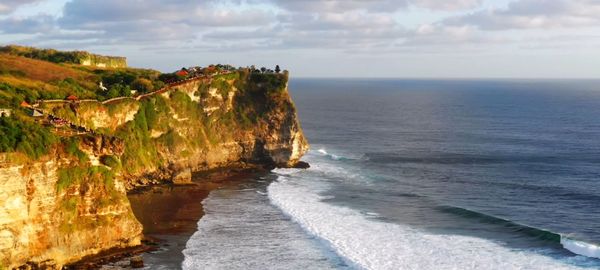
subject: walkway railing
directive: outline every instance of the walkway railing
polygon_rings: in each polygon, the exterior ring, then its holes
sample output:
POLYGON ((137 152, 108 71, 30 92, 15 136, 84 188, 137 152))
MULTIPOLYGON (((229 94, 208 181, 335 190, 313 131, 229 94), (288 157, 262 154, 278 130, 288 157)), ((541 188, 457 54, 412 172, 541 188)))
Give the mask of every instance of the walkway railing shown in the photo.
POLYGON ((138 100, 155 95, 161 94, 173 89, 175 87, 194 81, 206 79, 210 79, 215 76, 228 74, 233 73, 230 71, 224 71, 214 75, 199 75, 175 82, 168 84, 162 88, 158 90, 135 97, 120 97, 114 98, 100 102, 100 101, 93 99, 87 99, 74 101, 66 100, 46 100, 40 101, 35 103, 35 106, 28 105, 26 107, 32 110, 36 110, 44 115, 46 115, 64 122, 72 129, 76 130, 78 134, 82 132, 93 134, 97 134, 94 130, 78 124, 58 116, 47 110, 39 108, 40 103, 60 103, 99 102, 103 104, 109 104, 118 101, 127 99, 138 100))

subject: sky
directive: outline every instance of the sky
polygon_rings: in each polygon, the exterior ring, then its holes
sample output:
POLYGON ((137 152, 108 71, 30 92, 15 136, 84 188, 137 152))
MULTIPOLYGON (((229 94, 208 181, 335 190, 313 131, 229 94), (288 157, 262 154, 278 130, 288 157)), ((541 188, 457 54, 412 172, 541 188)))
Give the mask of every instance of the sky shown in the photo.
POLYGON ((600 78, 600 0, 205 0, 0 0, 0 44, 14 44, 66 50, 85 50, 100 54, 126 56, 130 66, 170 71, 184 67, 222 63, 237 66, 279 66, 289 70, 294 77, 431 78, 600 78))

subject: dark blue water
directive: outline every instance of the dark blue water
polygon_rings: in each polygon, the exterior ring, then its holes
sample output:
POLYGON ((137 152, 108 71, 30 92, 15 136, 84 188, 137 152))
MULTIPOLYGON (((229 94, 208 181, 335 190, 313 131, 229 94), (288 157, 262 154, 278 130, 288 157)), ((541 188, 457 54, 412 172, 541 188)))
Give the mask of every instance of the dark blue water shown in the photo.
POLYGON ((321 193, 326 203, 376 215, 378 221, 406 226, 437 235, 457 235, 485 239, 512 250, 542 250, 543 256, 581 266, 597 268, 600 251, 595 247, 600 241, 600 81, 509 81, 339 80, 319 80, 297 79, 291 81, 290 88, 306 135, 313 148, 309 160, 319 166, 338 166, 343 174, 311 175, 328 184, 328 188, 321 193), (575 239, 579 245, 560 243, 575 239), (579 256, 567 249, 586 256, 579 256))
POLYGON ((600 269, 600 81, 434 81, 412 80, 322 80, 294 79, 289 86, 306 136, 311 144, 311 150, 302 158, 312 164, 310 169, 279 169, 242 186, 213 192, 203 203, 206 214, 198 224, 198 231, 187 241, 183 269, 480 269, 600 269))

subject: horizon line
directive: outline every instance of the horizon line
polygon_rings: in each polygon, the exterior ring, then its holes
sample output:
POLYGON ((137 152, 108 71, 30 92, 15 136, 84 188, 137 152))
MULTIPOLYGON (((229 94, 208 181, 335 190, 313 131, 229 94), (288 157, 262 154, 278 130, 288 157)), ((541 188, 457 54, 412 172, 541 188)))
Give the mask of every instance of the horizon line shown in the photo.
POLYGON ((536 80, 559 81, 588 80, 591 81, 600 80, 600 77, 593 78, 587 77, 567 77, 563 78, 543 77, 341 77, 335 76, 327 77, 305 76, 290 76, 290 80, 297 79, 329 79, 352 80, 429 80, 450 81, 483 80, 513 80, 532 81, 536 80))

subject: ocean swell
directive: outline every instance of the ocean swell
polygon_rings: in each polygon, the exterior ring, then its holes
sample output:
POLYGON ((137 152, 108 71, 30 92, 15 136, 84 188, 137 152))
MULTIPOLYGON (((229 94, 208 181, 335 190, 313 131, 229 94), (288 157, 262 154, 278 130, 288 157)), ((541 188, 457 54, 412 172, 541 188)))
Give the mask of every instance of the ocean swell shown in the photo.
MULTIPOLYGON (((466 236, 433 234, 404 225, 382 222, 372 217, 366 216, 356 210, 323 202, 323 196, 319 195, 319 191, 325 191, 328 187, 321 182, 302 177, 303 171, 278 170, 279 179, 268 187, 268 195, 272 203, 288 215, 306 231, 320 239, 353 265, 366 269, 580 269, 581 266, 571 264, 567 259, 561 260, 544 255, 544 250, 528 250, 512 249, 490 240, 466 236)), ((566 243, 579 253, 596 252, 588 247, 577 249, 575 243, 566 243)), ((577 261, 577 256, 573 256, 573 261, 577 261)))

